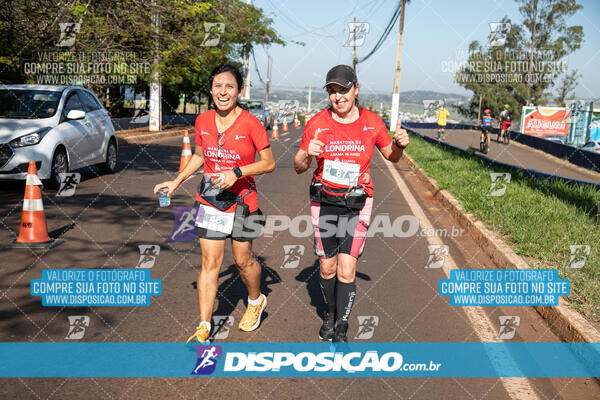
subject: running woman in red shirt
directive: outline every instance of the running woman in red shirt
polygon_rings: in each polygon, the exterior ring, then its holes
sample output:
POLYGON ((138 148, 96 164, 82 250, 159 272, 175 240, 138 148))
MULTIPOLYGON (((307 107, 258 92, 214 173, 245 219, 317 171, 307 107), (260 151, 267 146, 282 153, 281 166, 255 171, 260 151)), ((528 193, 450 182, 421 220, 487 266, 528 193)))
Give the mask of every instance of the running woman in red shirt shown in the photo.
POLYGON ((294 159, 296 173, 308 171, 314 156, 317 164, 311 184, 311 216, 314 229, 315 252, 320 260, 320 284, 326 307, 323 323, 318 334, 322 340, 347 341, 348 318, 356 295, 355 277, 357 261, 363 250, 373 204, 373 185, 370 173, 370 164, 375 146, 386 159, 392 162, 399 161, 409 141, 406 131, 398 127, 392 140, 382 119, 377 115, 358 105, 359 84, 352 68, 346 65, 338 65, 328 72, 325 83, 331 106, 315 115, 306 126, 299 150, 294 159))
POLYGON ((179 185, 204 165, 204 176, 196 194, 198 236, 202 254, 202 266, 197 279, 197 291, 201 323, 188 340, 208 341, 210 335, 212 311, 218 288, 218 277, 224 255, 225 239, 231 237, 233 256, 242 279, 248 291, 248 307, 239 324, 239 329, 250 332, 259 326, 261 314, 268 300, 260 292, 261 268, 252 255, 252 240, 260 235, 260 225, 256 223, 262 215, 258 206, 255 182, 253 176, 273 171, 275 164, 267 133, 258 119, 236 103, 243 91, 243 78, 238 69, 231 65, 225 64, 214 68, 209 79, 209 86, 215 108, 198 116, 195 125, 195 152, 185 168, 173 181, 166 181, 155 186, 154 193, 163 188, 167 188, 170 197, 179 185), (261 160, 255 162, 256 152, 261 160))

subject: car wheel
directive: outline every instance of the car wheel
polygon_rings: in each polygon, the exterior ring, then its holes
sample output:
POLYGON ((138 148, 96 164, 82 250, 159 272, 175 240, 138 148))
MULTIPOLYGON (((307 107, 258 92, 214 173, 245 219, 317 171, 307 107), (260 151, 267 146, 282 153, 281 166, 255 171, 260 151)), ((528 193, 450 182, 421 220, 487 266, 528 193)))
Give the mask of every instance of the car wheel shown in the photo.
POLYGON ((47 186, 51 189, 58 189, 61 183, 59 173, 65 173, 69 171, 68 161, 66 153, 63 148, 58 148, 55 152, 52 159, 51 170, 51 174, 50 178, 47 182, 47 186))
POLYGON ((110 174, 114 173, 116 169, 117 159, 117 147, 115 141, 111 139, 108 144, 106 154, 106 159, 104 163, 99 165, 100 171, 104 174, 110 174))

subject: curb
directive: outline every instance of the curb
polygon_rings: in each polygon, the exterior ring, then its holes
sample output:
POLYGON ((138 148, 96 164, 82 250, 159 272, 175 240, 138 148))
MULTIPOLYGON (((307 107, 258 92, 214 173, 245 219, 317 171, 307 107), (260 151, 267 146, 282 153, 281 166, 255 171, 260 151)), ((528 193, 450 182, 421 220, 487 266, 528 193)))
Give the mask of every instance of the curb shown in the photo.
POLYGON ((117 135, 118 140, 127 144, 145 144, 150 143, 154 141, 163 139, 171 137, 182 136, 185 130, 191 131, 191 134, 193 134, 193 128, 191 125, 190 127, 157 132, 140 134, 138 135, 131 135, 121 136, 117 135))
MULTIPOLYGON (((530 269, 529 265, 493 232, 489 230, 471 214, 467 214, 458 200, 446 190, 441 190, 436 181, 428 176, 408 154, 404 153, 405 158, 411 169, 440 202, 473 238, 477 243, 499 268, 530 269)), ((563 340, 569 342, 585 342, 596 343, 600 342, 600 332, 579 313, 569 307, 569 303, 561 297, 558 306, 535 306, 536 311, 547 321, 551 329, 563 340)))

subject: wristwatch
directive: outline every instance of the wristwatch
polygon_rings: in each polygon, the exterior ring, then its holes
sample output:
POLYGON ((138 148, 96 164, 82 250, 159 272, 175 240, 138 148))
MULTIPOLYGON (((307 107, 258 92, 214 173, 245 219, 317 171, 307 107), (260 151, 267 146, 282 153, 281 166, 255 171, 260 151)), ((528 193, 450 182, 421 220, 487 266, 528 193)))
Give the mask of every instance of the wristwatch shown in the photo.
POLYGON ((393 138, 393 142, 395 146, 401 150, 403 150, 408 146, 402 146, 398 145, 397 141, 394 139, 393 138))
POLYGON ((233 167, 233 171, 237 178, 240 179, 238 178, 242 177, 242 172, 240 168, 239 167, 235 167, 234 169, 233 167))

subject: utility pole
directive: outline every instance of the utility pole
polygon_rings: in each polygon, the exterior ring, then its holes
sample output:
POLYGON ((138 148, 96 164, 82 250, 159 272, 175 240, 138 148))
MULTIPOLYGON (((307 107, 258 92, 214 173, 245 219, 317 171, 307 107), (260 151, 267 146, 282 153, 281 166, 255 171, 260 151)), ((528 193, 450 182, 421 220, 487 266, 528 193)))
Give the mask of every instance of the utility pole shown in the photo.
MULTIPOLYGON (((248 47, 247 56, 245 62, 246 71, 246 75, 244 83, 245 88, 243 96, 243 99, 250 99, 251 77, 251 57, 250 59, 251 53, 251 46, 249 43, 248 47)), ((251 6, 251 0, 247 0, 247 4, 251 6)))
POLYGON ((406 0, 402 0, 401 7, 401 12, 400 16, 399 29, 397 53, 395 74, 394 79, 394 84, 392 100, 392 108, 390 118, 390 131, 395 132, 397 122, 398 118, 399 106, 400 78, 402 53, 403 34, 406 0))
POLYGON ((353 68, 355 75, 356 73, 357 58, 356 43, 356 32, 357 28, 356 23, 356 18, 355 16, 353 22, 354 20, 353 39, 353 68))
POLYGON ((537 20, 538 5, 538 1, 535 0, 533 4, 534 9, 533 20, 533 25, 532 29, 531 42, 530 55, 528 69, 527 77, 526 94, 526 105, 530 104, 531 80, 531 76, 533 64, 534 51, 535 47, 535 40, 537 20))
POLYGON ((477 117, 478 123, 479 123, 481 116, 481 106, 482 100, 482 96, 481 93, 479 98, 478 115, 478 119, 477 117))
POLYGON ((149 131, 156 132, 160 130, 162 120, 161 99, 161 89, 159 65, 159 32, 160 18, 159 14, 156 10, 156 1, 153 0, 152 5, 154 9, 153 21, 155 36, 155 40, 156 44, 154 48, 152 76, 150 86, 149 122, 149 131))
POLYGON ((265 104, 266 106, 269 100, 270 78, 271 68, 271 59, 270 55, 268 55, 267 74, 266 78, 265 99, 265 104))
POLYGON ((308 102, 307 113, 310 113, 311 111, 311 101, 312 87, 310 86, 306 86, 304 87, 308 89, 308 102))

